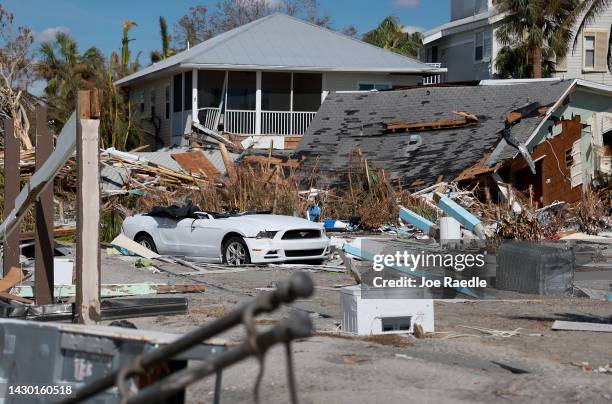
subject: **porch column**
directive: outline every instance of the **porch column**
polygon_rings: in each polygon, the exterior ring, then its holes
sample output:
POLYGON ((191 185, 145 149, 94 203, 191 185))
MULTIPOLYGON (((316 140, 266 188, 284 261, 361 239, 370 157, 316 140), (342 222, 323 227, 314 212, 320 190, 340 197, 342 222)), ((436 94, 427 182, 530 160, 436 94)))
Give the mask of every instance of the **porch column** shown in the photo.
POLYGON ((289 123, 290 121, 289 135, 293 135, 293 126, 294 116, 293 112, 294 94, 294 74, 295 73, 291 72, 290 77, 290 112, 289 123))
POLYGON ((262 106, 261 108, 262 100, 262 72, 257 70, 256 75, 256 103, 255 110, 256 108, 255 125, 255 135, 261 135, 261 116, 262 106))
POLYGON ((193 69, 192 74, 192 122, 199 123, 198 112, 198 69, 193 69))
POLYGON ((322 79, 321 88, 322 89, 321 96, 321 104, 323 103, 329 92, 327 89, 327 77, 325 72, 324 71, 321 75, 322 79))

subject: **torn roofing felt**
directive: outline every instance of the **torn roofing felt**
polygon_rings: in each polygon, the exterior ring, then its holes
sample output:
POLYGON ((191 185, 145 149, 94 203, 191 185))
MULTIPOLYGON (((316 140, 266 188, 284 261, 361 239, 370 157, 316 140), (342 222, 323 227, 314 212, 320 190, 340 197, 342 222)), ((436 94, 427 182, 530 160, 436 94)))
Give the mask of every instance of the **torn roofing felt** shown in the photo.
MULTIPOLYGON (((425 87, 398 91, 376 92, 332 93, 328 96, 303 137, 296 151, 303 159, 299 169, 309 174, 315 165, 323 180, 331 184, 341 181, 341 173, 347 173, 351 151, 358 148, 371 165, 384 170, 392 181, 408 186, 415 182, 424 185, 435 183, 440 175, 446 181, 453 180, 464 170, 472 166, 487 153, 491 152, 501 140, 507 113, 522 108, 528 104, 537 103, 542 106, 549 106, 555 103, 572 84, 571 80, 561 81, 532 82, 525 84, 454 87, 425 87), (409 122, 422 122, 457 119, 456 111, 477 115, 478 123, 456 128, 398 133, 387 133, 387 124, 394 121, 409 122)), ((538 112, 526 116, 512 128, 512 135, 520 142, 525 142, 543 118, 538 112)))

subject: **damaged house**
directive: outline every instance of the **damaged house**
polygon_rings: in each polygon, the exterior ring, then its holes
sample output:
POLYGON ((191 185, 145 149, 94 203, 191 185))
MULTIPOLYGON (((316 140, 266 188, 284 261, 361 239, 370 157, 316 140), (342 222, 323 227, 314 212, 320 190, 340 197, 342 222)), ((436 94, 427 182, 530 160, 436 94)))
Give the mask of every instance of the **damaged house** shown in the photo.
POLYGON ((544 79, 516 81, 484 81, 476 86, 421 87, 397 91, 331 93, 324 102, 296 151, 301 160, 300 169, 307 174, 316 166, 324 186, 343 181, 342 174, 348 172, 352 153, 356 150, 372 165, 384 170, 392 181, 405 189, 418 190, 441 181, 480 182, 495 188, 501 186, 500 193, 503 198, 503 182, 511 183, 519 190, 530 192, 534 201, 544 205, 560 200, 572 202, 580 198, 581 190, 594 181, 608 181, 611 172, 612 116, 612 87, 579 80, 544 79))
POLYGON ((282 14, 276 13, 221 34, 119 80, 114 84, 127 90, 146 130, 156 147, 188 144, 185 134, 197 133, 222 132, 234 135, 239 141, 250 136, 257 146, 268 147, 271 138, 275 148, 294 148, 310 124, 326 95, 331 91, 348 91, 391 88, 418 84, 447 70, 363 42, 334 31, 282 14))

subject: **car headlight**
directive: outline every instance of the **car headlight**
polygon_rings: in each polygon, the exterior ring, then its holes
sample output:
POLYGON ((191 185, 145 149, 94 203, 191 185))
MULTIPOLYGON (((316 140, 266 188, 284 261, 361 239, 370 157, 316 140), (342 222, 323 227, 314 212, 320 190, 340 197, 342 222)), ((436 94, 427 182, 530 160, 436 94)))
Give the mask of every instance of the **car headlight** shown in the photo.
POLYGON ((268 238, 266 239, 271 239, 279 232, 277 231, 260 231, 256 236, 257 239, 268 238))

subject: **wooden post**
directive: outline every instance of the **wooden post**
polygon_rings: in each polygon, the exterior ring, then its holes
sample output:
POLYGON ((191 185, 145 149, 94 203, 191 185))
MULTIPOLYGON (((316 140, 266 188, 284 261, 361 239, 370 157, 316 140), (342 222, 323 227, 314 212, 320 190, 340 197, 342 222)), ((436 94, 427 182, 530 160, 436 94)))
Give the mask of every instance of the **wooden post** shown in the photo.
MULTIPOLYGON (((13 119, 4 120, 4 198, 3 217, 4 221, 15 206, 15 199, 20 191, 20 140, 15 137, 13 119)), ((17 228, 12 234, 8 234, 4 243, 3 254, 3 275, 7 275, 11 267, 16 267, 20 268, 20 248, 19 246, 20 232, 17 228)))
POLYGON ((98 130, 100 114, 97 91, 79 91, 77 106, 77 161, 78 173, 77 196, 77 230, 76 283, 76 305, 78 322, 82 324, 93 324, 100 321, 100 260, 99 237, 100 209, 99 170, 99 139, 98 130))
MULTIPOLYGON (((53 206, 53 186, 51 185, 40 194, 39 198, 35 203, 35 284, 35 300, 37 305, 49 304, 53 304, 54 278, 54 256, 53 217, 54 213, 53 206)), ((36 108, 36 170, 38 170, 49 157, 53 150, 53 136, 47 124, 47 109, 44 105, 36 108)))

